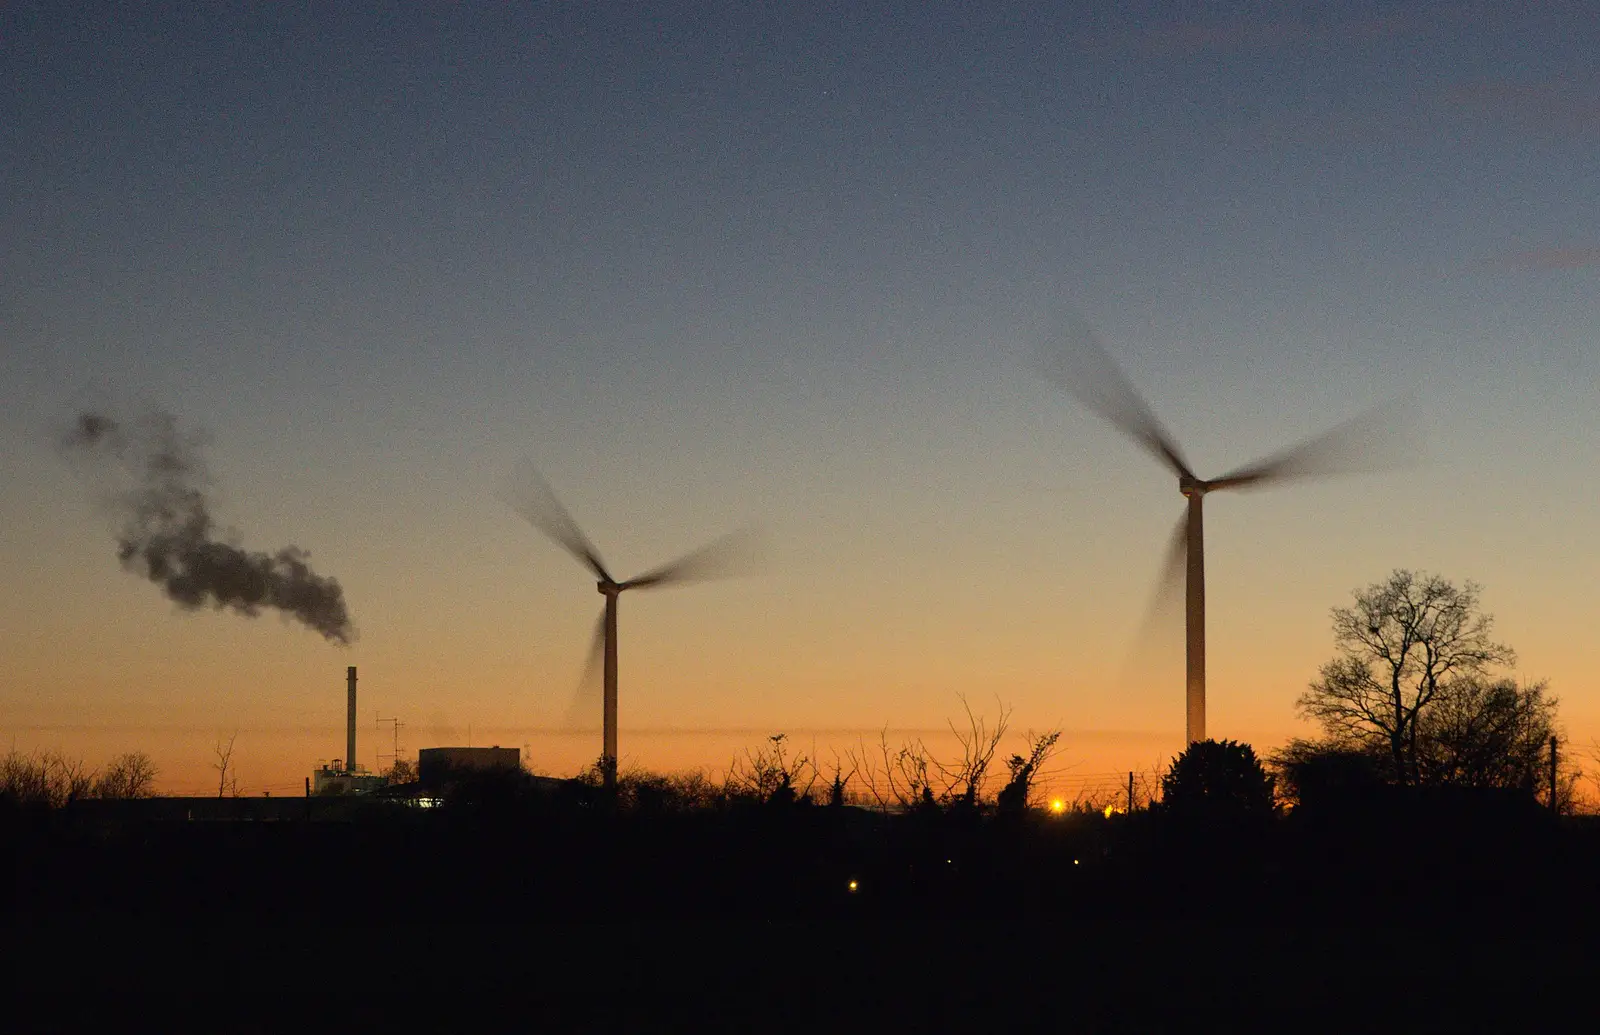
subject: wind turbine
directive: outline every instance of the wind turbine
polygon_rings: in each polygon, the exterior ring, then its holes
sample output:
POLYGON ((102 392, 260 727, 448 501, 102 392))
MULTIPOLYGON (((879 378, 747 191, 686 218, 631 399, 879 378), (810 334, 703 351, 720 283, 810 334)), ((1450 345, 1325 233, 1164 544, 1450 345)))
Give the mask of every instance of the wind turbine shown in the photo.
POLYGON ((1075 315, 1068 318, 1063 339, 1042 353, 1046 376, 1110 424, 1124 432, 1177 475, 1179 490, 1188 503, 1175 531, 1163 584, 1171 583, 1180 567, 1186 572, 1186 736, 1189 744, 1206 738, 1206 640, 1203 498, 1209 493, 1231 489, 1258 488, 1292 479, 1349 472, 1366 468, 1350 461, 1357 454, 1368 454, 1376 438, 1374 432, 1385 424, 1375 409, 1351 419, 1320 435, 1210 480, 1197 477, 1178 446, 1085 321, 1075 315))
POLYGON ((598 577, 597 588, 605 601, 592 644, 585 682, 597 654, 603 654, 603 746, 601 765, 605 790, 615 790, 618 753, 618 603, 620 595, 627 590, 655 588, 736 573, 737 562, 747 555, 752 536, 748 531, 730 533, 671 562, 621 582, 611 575, 598 552, 554 494, 547 482, 535 469, 526 468, 518 491, 507 494, 506 501, 541 531, 575 557, 598 577))

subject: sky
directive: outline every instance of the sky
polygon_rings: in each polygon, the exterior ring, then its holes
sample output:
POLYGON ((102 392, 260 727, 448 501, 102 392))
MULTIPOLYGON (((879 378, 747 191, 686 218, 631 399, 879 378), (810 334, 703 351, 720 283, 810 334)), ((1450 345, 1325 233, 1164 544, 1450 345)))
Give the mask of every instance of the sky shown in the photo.
POLYGON ((236 770, 247 792, 297 793, 315 763, 344 754, 345 666, 359 666, 361 765, 452 742, 520 746, 542 772, 569 773, 599 754, 598 732, 561 732, 601 602, 587 572, 503 502, 524 464, 536 464, 619 576, 649 569, 731 529, 757 527, 770 547, 757 572, 621 598, 621 753, 624 766, 714 768, 778 731, 824 761, 887 733, 945 745, 964 704, 1023 729, 1065 731, 1053 781, 1071 793, 1163 764, 1183 746, 1182 620, 1142 628, 1181 498, 1168 472, 1038 373, 1068 307, 1091 323, 1204 477, 1217 474, 1397 398, 1416 433, 1361 474, 1208 500, 1209 733, 1270 747, 1311 732, 1293 702, 1334 652, 1328 610, 1402 566, 1476 583, 1522 678, 1550 680, 1572 744, 1587 752, 1600 736, 1600 688, 1592 674, 1600 317, 1600 25, 1586 3, 874 4, 57 5, 21 2, 0 9, 0 480, 0 734, 20 750, 57 750, 98 765, 120 750, 147 750, 173 793, 215 787, 214 746, 236 733, 236 770), (244 549, 299 548, 344 590, 356 638, 343 646, 281 616, 183 610, 116 559, 117 518, 61 441, 76 413, 107 405, 124 414, 163 411, 201 439, 212 517, 244 549))

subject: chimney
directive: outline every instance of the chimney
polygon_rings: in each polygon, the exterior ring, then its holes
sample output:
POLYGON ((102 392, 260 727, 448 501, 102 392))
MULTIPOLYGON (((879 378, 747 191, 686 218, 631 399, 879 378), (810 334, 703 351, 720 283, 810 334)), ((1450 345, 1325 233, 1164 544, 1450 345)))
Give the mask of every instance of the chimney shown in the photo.
POLYGON ((348 687, 347 722, 347 737, 346 768, 348 772, 354 773, 356 766, 356 703, 357 671, 356 666, 349 666, 347 671, 348 687))

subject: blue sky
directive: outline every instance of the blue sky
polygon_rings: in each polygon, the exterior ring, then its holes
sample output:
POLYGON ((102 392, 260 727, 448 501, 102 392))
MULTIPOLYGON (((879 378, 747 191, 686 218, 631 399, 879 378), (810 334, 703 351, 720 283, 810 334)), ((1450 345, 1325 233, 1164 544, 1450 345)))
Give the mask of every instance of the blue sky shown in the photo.
MULTIPOLYGON (((47 587, 3 610, 26 642, 95 651, 137 642, 119 690, 88 668, 58 705, 21 662, 0 688, 0 719, 31 729, 113 697, 135 716, 214 678, 200 640, 237 619, 183 615, 115 566, 103 521, 50 444, 50 430, 90 398, 153 403, 210 432, 220 511, 260 549, 296 542, 347 585, 362 643, 342 654, 273 621, 222 634, 296 688, 347 661, 389 667, 395 709, 531 727, 562 707, 595 609, 578 570, 493 498, 521 458, 536 460, 619 568, 645 567, 748 520, 769 529, 778 554, 767 577, 629 609, 643 717, 659 725, 939 725, 958 692, 1010 698, 1023 715, 1085 729, 1181 729, 1177 696, 1111 687, 1181 502, 1161 470, 1032 373, 1028 356, 1068 303, 1095 324, 1203 473, 1218 473, 1399 394, 1411 398, 1429 444, 1411 470, 1226 501, 1209 510, 1214 678, 1238 683, 1237 729, 1269 738, 1295 730, 1291 699, 1329 652, 1326 609, 1399 565, 1479 580, 1530 675, 1551 675, 1572 720, 1600 723, 1580 619, 1594 574, 1595 276, 1600 267, 1599 26, 1585 4, 1128 4, 1111 13, 1048 5, 662 5, 458 5, 329 10, 320 5, 8 6, 0 16, 0 56, 12 85, 0 101, 0 394, 6 582, 47 587)), ((218 700, 197 689, 182 696, 194 727, 279 721, 254 690, 218 700)), ((295 688, 295 707, 320 718, 321 697, 295 688)))

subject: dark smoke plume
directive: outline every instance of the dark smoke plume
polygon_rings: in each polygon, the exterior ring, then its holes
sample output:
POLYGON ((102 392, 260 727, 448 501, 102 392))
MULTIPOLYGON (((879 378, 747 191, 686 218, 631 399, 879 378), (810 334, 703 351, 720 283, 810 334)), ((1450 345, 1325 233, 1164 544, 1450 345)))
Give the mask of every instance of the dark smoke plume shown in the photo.
POLYGON ((117 551, 123 566, 152 580, 179 606, 192 610, 208 605, 254 617, 264 608, 278 609, 339 644, 349 644, 354 634, 338 580, 316 575, 307 564, 308 554, 293 545, 271 554, 248 551, 219 540, 204 491, 210 479, 199 454, 201 439, 181 432, 172 416, 157 412, 131 425, 99 413, 84 412, 76 418, 64 441, 70 452, 112 462, 133 483, 114 496, 113 505, 121 522, 117 551))

